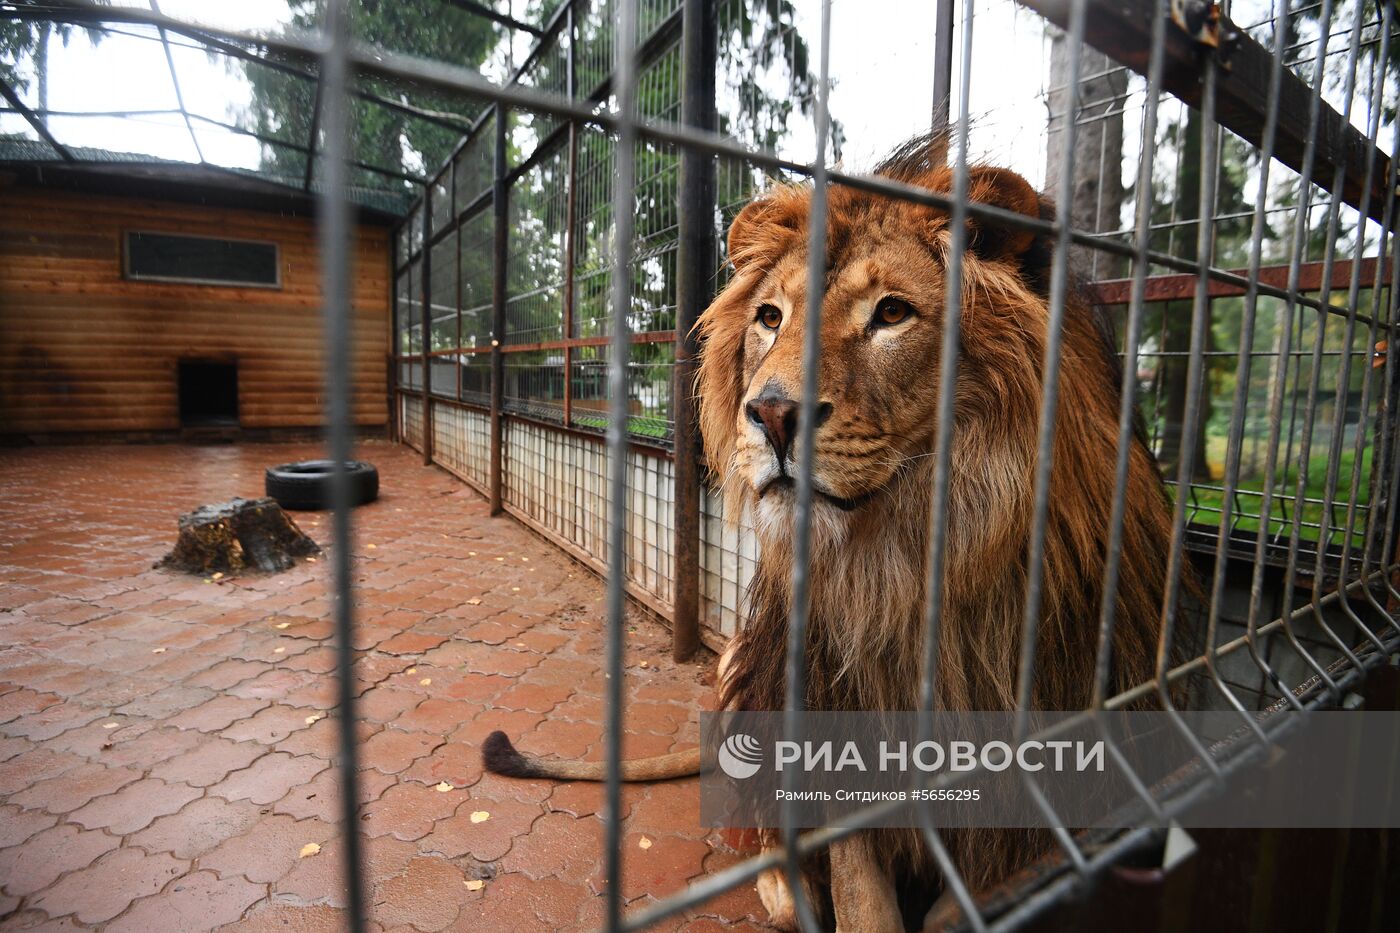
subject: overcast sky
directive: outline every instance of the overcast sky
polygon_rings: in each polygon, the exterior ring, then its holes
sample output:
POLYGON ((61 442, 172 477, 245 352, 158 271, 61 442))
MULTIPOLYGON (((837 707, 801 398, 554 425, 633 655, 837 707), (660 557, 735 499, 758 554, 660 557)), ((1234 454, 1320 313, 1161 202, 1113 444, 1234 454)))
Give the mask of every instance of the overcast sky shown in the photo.
MULTIPOLYGON (((866 169, 899 142, 928 128, 932 106, 933 3, 893 0, 837 0, 833 4, 832 45, 832 114, 845 127, 844 165, 852 169, 866 169)), ((1039 20, 1005 0, 979 5, 974 33, 978 48, 973 74, 975 130, 973 154, 1017 168, 1038 184, 1043 173, 1045 108, 1038 96, 1047 61, 1039 20)), ((78 32, 65 48, 55 39, 50 52, 49 108, 60 111, 147 110, 174 109, 178 103, 159 42, 127 35, 109 35, 94 47, 78 32)), ((124 118, 51 118, 50 127, 61 142, 195 161, 199 158, 181 118, 169 114, 124 118)), ((230 122, 248 105, 249 89, 240 69, 192 48, 180 48, 172 51, 187 106, 191 111, 230 122)), ((172 17, 239 29, 274 30, 288 19, 286 0, 162 0, 161 10, 172 17)), ((225 165, 257 168, 260 145, 253 139, 195 123, 204 158, 225 165)), ((796 0, 799 28, 810 44, 815 71, 821 0, 796 0)), ((797 126, 785 154, 808 161, 816 150, 810 127, 797 126)), ((32 134, 17 116, 0 115, 0 130, 32 134)), ((118 5, 146 7, 144 0, 117 0, 118 5)), ((516 42, 518 56, 528 47, 528 35, 516 42)), ((138 27, 120 27, 128 32, 155 35, 138 27)), ((35 103, 32 86, 26 100, 35 103)))
MULTIPOLYGON (((844 169, 867 170, 891 147, 928 127, 932 107, 934 4, 925 0, 834 0, 831 43, 832 115, 845 127, 844 169)), ((972 158, 1017 169, 1039 188, 1044 186, 1046 106, 1044 98, 1049 52, 1043 21, 1007 0, 977 2, 971 84, 972 158)), ((136 35, 109 35, 95 47, 78 31, 65 49, 56 39, 51 45, 49 108, 76 111, 172 109, 177 103, 167 64, 153 30, 119 27, 136 35)), ((62 142, 195 161, 199 156, 179 115, 149 115, 130 118, 52 117, 50 127, 62 142)), ((249 104, 249 87, 240 67, 195 48, 183 48, 175 36, 174 61, 189 110, 232 123, 249 104)), ((289 19, 285 0, 161 0, 161 11, 178 18, 240 29, 274 31, 289 19)), ((219 164, 257 168, 260 148, 256 140, 195 122, 203 158, 219 164)), ((795 0, 799 30, 808 42, 816 70, 821 0, 795 0)), ((1142 97, 1138 92, 1125 109, 1124 166, 1135 165, 1142 97)), ((783 154, 805 162, 813 159, 816 144, 809 124, 796 122, 783 154)), ((1248 24, 1266 16, 1272 0, 1236 0, 1233 7, 1237 21, 1248 24)), ((0 115, 0 131, 34 134, 17 115, 0 115)), ((511 51, 501 47, 486 70, 494 77, 505 73, 511 51)), ((529 48, 530 36, 518 34, 513 53, 518 59, 529 48)), ((527 0, 512 0, 516 17, 526 17, 527 0)), ((146 8, 148 0, 114 0, 115 4, 146 8)), ((1358 107, 1352 121, 1363 126, 1364 107, 1358 107)), ((479 107, 464 101, 463 111, 474 114, 479 107)), ((32 85, 25 97, 36 103, 32 85)), ((719 105, 727 105, 721 88, 719 105)), ((954 103, 958 91, 955 67, 954 103)))

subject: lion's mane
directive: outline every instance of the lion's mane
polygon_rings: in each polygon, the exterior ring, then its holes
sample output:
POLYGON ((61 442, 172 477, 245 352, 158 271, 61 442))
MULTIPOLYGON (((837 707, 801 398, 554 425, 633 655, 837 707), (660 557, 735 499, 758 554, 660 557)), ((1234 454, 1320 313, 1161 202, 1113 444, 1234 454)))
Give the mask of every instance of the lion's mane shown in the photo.
MULTIPOLYGON (((964 295, 935 707, 946 710, 1004 710, 1015 706, 1025 598, 1039 411, 1049 316, 1048 288, 1051 247, 1048 238, 972 223, 962 273, 964 295)), ((839 536, 816 535, 811 560, 811 602, 807 654, 807 707, 818 710, 906 710, 919 708, 925 649, 923 628, 933 457, 911 458, 839 536)), ((1032 698, 1038 709, 1067 710, 1086 707, 1093 687, 1118 442, 1120 371, 1111 340, 1095 310, 1073 286, 1067 303, 1032 698)), ((750 205, 748 223, 730 233, 730 255, 739 271, 698 322, 703 341, 697 388, 707 461, 724 490, 731 517, 752 503, 747 485, 730 476, 741 396, 745 331, 752 324, 752 294, 767 267, 805 241, 809 188, 782 185, 750 205)), ((1139 432, 1130 453, 1109 687, 1116 690, 1151 679, 1154 672, 1171 533, 1170 510, 1157 467, 1139 432)), ((775 710, 784 708, 785 660, 793 556, 786 536, 767 536, 747 596, 747 623, 735 637, 719 691, 722 709, 775 710)), ((849 186, 829 191, 828 268, 839 268, 874 211, 906 210, 909 224, 929 231, 929 263, 946 257, 946 216, 928 207, 892 202, 849 186)), ((973 888, 986 888, 1046 849, 1045 833, 966 829, 947 834, 954 860, 973 888)), ((940 192, 952 189, 943 140, 922 139, 905 146, 877 169, 877 175, 940 192)), ((912 875, 934 877, 916 832, 882 831, 912 875)), ((983 170, 969 194, 973 200, 998 204, 998 170, 983 170)), ((1054 211, 1044 199, 1002 206, 1050 218, 1054 211)), ((938 393, 933 360, 922 392, 938 393)))

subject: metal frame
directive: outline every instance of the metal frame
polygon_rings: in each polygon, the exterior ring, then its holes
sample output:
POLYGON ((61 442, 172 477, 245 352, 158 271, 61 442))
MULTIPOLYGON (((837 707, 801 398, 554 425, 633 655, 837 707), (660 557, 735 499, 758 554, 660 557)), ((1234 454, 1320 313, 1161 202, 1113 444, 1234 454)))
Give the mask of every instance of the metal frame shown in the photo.
MULTIPOLYGON (((1192 301, 1184 437, 1194 433, 1203 399, 1212 298, 1239 296, 1245 301, 1236 376, 1247 387, 1260 297, 1283 303, 1272 361, 1278 374, 1310 354, 1300 460, 1306 468, 1321 393, 1344 402, 1345 378, 1328 391, 1319 380, 1329 355, 1346 374, 1357 356, 1366 374, 1344 528, 1334 527, 1345 437, 1335 430, 1329 440, 1318 544, 1310 556, 1301 548, 1307 469, 1300 469, 1292 490, 1275 490, 1286 378, 1273 379, 1269 395, 1269 442, 1245 633, 1221 643, 1217 613, 1226 561, 1217 560, 1204 648, 1183 664, 1170 663, 1183 612, 1174 572, 1163 610, 1156 678, 1109 697, 1106 656, 1114 625, 1112 600, 1104 601, 1094 699, 1080 722, 1155 695, 1198 751, 1207 778, 1147 803, 1165 819, 1196 802, 1284 739, 1295 720, 1281 713, 1337 704, 1368 669, 1387 663, 1400 643, 1400 517, 1392 505, 1400 496, 1400 363, 1354 347, 1359 324, 1372 344, 1400 336, 1400 262, 1394 260, 1397 172, 1378 142, 1385 75, 1370 90, 1365 133, 1351 117, 1365 4, 1358 4, 1347 36, 1348 84, 1342 113, 1323 101, 1322 67, 1310 86, 1286 62, 1286 29, 1266 48, 1219 15, 1198 21, 1164 0, 1018 0, 1068 31, 1072 59, 1068 111, 1078 113, 1081 51, 1090 44, 1146 78, 1145 138, 1153 142, 1159 103, 1169 95, 1197 107, 1203 123, 1195 251, 1189 260, 1154 247, 1150 197, 1140 197, 1133 230, 1124 234, 1076 230, 1070 221, 1031 218, 968 200, 968 78, 959 84, 953 190, 941 194, 828 166, 830 0, 823 1, 814 117, 817 159, 808 165, 756 150, 715 134, 713 70, 702 67, 714 49, 713 0, 684 0, 650 37, 639 37, 636 3, 615 2, 613 70, 598 88, 580 96, 574 78, 575 0, 561 4, 511 82, 501 87, 453 66, 371 49, 351 42, 346 0, 328 0, 324 30, 313 36, 258 37, 180 23, 155 12, 64 3, 43 15, 64 21, 144 23, 218 47, 319 63, 319 131, 326 159, 320 219, 328 349, 328 407, 332 460, 349 459, 348 110, 353 75, 400 80, 490 103, 444 168, 424 185, 420 245, 391 266, 396 275, 419 261, 423 347, 390 360, 422 365, 421 391, 395 387, 395 399, 421 399, 425 462, 432 458, 433 404, 465 405, 432 395, 432 360, 441 355, 490 354, 490 497, 492 512, 502 512, 502 433, 511 420, 531 419, 504 411, 503 368, 509 354, 558 346, 568 363, 579 348, 607 344, 611 407, 605 437, 610 495, 606 565, 606 927, 638 931, 774 868, 796 875, 800 858, 870 824, 888 808, 875 806, 846 826, 799 834, 785 815, 782 847, 700 880, 685 891, 626 917, 620 899, 620 801, 627 454, 641 442, 628 433, 626 354, 641 339, 677 343, 675 475, 685 486, 674 507, 677 539, 697 535, 699 462, 687 381, 696 351, 690 326, 707 296, 715 239, 710 213, 717 156, 812 180, 805 389, 797 429, 809 444, 813 435, 828 187, 838 184, 947 211, 954 220, 940 377, 939 423, 928 573, 931 593, 941 593, 961 307, 960 269, 969 217, 1054 237, 1049 336, 1044 369, 1017 713, 1029 714, 1062 344, 1072 245, 1128 259, 1133 276, 1096 285, 1102 303, 1126 308, 1127 342, 1111 541, 1121 540, 1138 348, 1147 303, 1175 299, 1192 301), (511 187, 551 146, 565 145, 576 173, 578 136, 587 127, 617 139, 610 335, 511 345, 506 344, 511 187), (681 153, 680 309, 674 331, 632 334, 629 319, 636 141, 673 146, 681 153), (493 213, 491 345, 431 352, 431 248, 487 208, 493 213), (1262 154, 1248 267, 1233 270, 1215 265, 1215 211, 1222 127, 1262 154), (682 43, 685 79, 680 124, 650 120, 637 113, 637 78, 664 32, 682 43), (1199 677, 1240 714, 1242 740, 1207 750, 1177 714, 1172 687, 1199 677), (1260 255, 1270 169, 1275 161, 1298 172, 1301 192, 1286 266, 1266 268, 1260 255), (493 116, 491 188, 460 209, 456 200, 456 160, 486 127, 493 116), (1291 501, 1280 614, 1267 620, 1262 601, 1275 498, 1291 501), (1279 696, 1263 716, 1253 717, 1220 670, 1221 659, 1246 653, 1279 696), (1343 203, 1381 224, 1375 256, 1337 259, 1337 221, 1343 203), (560 121, 521 166, 509 167, 508 115, 522 109, 560 121), (563 96, 519 83, 548 43, 567 33, 570 53, 563 96), (1307 663, 1313 675, 1300 685, 1285 684, 1261 647, 1276 634, 1307 663), (1321 263, 1303 261, 1314 191, 1325 197, 1327 242, 1321 263), (1364 437, 1374 437, 1370 502, 1357 529, 1364 437), (1340 656, 1324 663, 1298 632, 1311 619, 1340 656), (446 178, 454 217, 435 230, 431 191, 446 178), (1312 350, 1293 350, 1294 320, 1315 317, 1312 350), (1325 351, 1324 326, 1332 318, 1344 319, 1347 338, 1339 351, 1325 351), (1296 607, 1291 597, 1301 581, 1300 555, 1313 557, 1311 593, 1296 607), (1341 560, 1331 565, 1326 544, 1343 533, 1341 560), (1371 308, 1359 308, 1363 281, 1371 290, 1371 308)), ((1052 864, 1015 903, 997 907, 976 901, 951 864, 937 827, 929 823, 924 836, 972 930, 1013 930, 1083 890, 1121 858, 1160 837, 1160 826, 1127 832, 1094 848, 1061 830, 1052 864)), ((350 516, 343 473, 337 473, 333 563, 345 826, 356 825, 350 516)), ((812 477, 809 457, 798 465, 793 608, 788 628, 786 711, 791 732, 801 731, 812 477)), ((1215 555, 1226 555, 1239 479, 1243 387, 1235 395, 1215 555)), ((677 657, 695 649, 692 586, 698 562, 689 546, 675 553, 677 657)), ((953 4, 939 0, 935 123, 952 114, 953 4)), ((1188 561, 1188 501, 1194 444, 1182 443, 1169 566, 1188 561)), ((346 834, 351 929, 363 930, 365 911, 357 833, 346 834)), ((927 658, 937 658, 943 606, 934 596, 924 617, 927 658)), ((1069 204, 1077 120, 1068 120, 1070 146, 1053 188, 1069 204)), ((971 74, 974 5, 966 4, 960 30, 961 74, 971 74)), ((564 314, 573 321, 573 204, 571 192, 564 314)), ((1317 61, 1326 61, 1333 0, 1321 0, 1317 61)), ((1395 10, 1384 4, 1378 42, 1383 62, 1394 29, 1395 10)), ((802 925, 814 929, 813 912, 794 883, 802 925)), ((1139 159, 1139 189, 1152 189, 1150 159, 1139 159)), ((934 663, 928 663, 923 708, 932 710, 934 663)), ((1105 580, 1112 591, 1120 568, 1111 546, 1105 580)), ((12 107, 42 125, 7 88, 12 107)))

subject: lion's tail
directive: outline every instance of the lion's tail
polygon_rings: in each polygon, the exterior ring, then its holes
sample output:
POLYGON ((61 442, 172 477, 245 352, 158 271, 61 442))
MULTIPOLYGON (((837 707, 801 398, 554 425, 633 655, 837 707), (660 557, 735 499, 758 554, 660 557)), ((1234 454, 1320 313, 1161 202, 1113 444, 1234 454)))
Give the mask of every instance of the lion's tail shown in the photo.
MULTIPOLYGON (((539 756, 521 752, 515 748, 505 733, 498 730, 491 733, 481 745, 483 766, 490 772, 512 777, 596 781, 606 780, 606 763, 590 762, 539 756)), ((698 748, 675 753, 625 761, 621 762, 621 780, 629 782, 664 780, 697 775, 700 770, 700 752, 698 748)))

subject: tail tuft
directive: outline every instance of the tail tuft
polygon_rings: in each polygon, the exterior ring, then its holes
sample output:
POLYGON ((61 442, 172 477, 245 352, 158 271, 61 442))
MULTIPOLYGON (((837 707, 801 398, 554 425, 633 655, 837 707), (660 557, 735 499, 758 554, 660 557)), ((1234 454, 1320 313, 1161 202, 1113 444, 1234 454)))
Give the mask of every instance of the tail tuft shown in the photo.
POLYGON ((483 765, 487 771, 511 777, 527 778, 540 776, 537 768, 515 748, 504 731, 496 730, 486 737, 481 746, 483 765))

